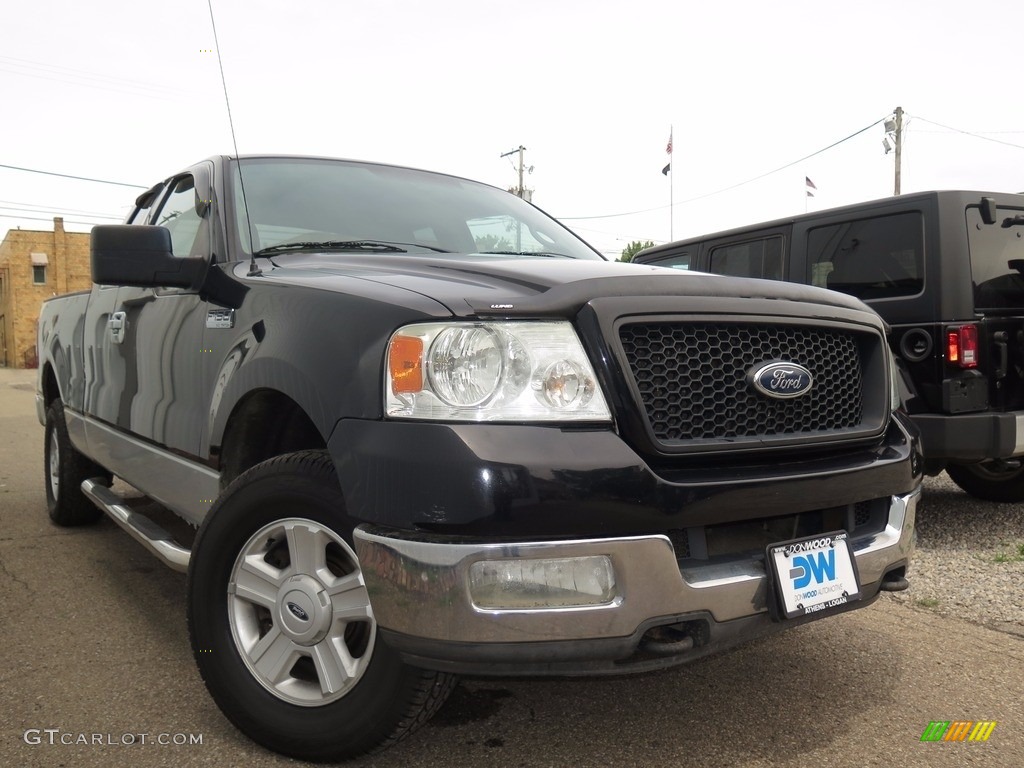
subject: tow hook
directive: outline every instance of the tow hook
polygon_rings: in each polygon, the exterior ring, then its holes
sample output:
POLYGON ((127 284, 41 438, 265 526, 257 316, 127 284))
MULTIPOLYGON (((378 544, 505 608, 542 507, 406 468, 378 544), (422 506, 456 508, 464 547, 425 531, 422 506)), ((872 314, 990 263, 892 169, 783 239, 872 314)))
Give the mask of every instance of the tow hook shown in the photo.
POLYGON ((885 575, 880 586, 880 591, 893 592, 903 591, 909 589, 909 581, 897 571, 885 575))

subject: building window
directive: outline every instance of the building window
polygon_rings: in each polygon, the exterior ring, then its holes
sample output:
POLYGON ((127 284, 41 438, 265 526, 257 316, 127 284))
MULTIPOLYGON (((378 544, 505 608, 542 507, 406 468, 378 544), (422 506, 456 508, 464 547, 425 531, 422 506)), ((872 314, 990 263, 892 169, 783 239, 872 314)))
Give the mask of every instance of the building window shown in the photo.
POLYGON ((33 283, 37 285, 42 285, 46 283, 46 267, 41 265, 33 265, 33 283))

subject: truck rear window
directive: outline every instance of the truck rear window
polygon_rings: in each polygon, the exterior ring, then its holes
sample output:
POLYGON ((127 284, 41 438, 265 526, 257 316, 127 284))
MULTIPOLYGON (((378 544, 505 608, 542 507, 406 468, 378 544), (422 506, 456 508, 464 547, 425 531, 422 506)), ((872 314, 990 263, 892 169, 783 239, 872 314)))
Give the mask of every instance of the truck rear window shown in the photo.
POLYGON ((864 300, 869 300, 916 295, 923 290, 923 221, 921 213, 916 211, 849 221, 810 229, 808 233, 808 281, 814 285, 840 291, 864 300))
POLYGON ((999 207, 995 224, 984 224, 978 206, 971 206, 966 209, 966 218, 976 310, 989 309, 1024 308, 1024 210, 999 207))

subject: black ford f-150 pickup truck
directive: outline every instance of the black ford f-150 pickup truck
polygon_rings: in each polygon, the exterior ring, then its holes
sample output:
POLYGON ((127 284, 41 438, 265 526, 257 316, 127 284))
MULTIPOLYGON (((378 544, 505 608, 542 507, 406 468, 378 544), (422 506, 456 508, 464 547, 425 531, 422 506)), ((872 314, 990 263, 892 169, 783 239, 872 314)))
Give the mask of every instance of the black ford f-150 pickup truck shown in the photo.
POLYGON ((50 516, 60 526, 89 523, 105 512, 166 563, 188 574, 188 623, 198 668, 223 713, 255 741, 289 755, 318 761, 351 757, 391 743, 424 722, 443 701, 456 674, 598 674, 653 669, 691 660, 755 636, 868 604, 883 590, 904 589, 922 468, 917 434, 900 407, 883 322, 855 298, 811 287, 610 263, 537 208, 501 190, 459 178, 380 164, 294 157, 216 157, 161 182, 140 197, 126 224, 93 229, 93 290, 47 301, 39 321, 38 413, 45 426, 46 491, 50 516), (176 538, 113 492, 115 475, 199 528, 192 542, 176 538))

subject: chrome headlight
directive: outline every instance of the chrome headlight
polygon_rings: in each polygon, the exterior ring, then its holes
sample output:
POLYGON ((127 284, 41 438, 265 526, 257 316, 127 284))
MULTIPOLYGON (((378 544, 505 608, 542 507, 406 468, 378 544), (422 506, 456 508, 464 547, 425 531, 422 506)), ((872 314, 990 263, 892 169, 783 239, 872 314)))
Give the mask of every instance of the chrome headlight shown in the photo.
POLYGON ((524 321, 516 322, 479 322, 421 323, 400 328, 388 344, 385 391, 386 415, 400 418, 477 421, 611 421, 611 415, 591 365, 570 322, 565 321, 524 321))

